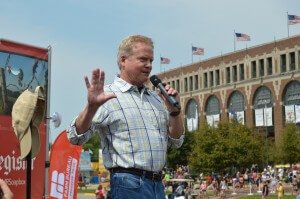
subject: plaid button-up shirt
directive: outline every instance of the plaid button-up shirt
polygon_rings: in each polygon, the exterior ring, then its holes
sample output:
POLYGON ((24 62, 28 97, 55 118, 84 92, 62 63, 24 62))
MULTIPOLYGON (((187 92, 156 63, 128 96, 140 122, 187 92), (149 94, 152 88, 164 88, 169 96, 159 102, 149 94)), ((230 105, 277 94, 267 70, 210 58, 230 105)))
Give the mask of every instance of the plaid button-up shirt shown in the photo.
POLYGON ((129 168, 136 168, 151 171, 161 171, 165 164, 166 158, 167 147, 179 148, 182 144, 184 139, 184 134, 178 139, 173 139, 168 135, 169 119, 169 114, 166 109, 163 102, 156 92, 145 87, 139 92, 137 87, 130 84, 116 76, 114 83, 104 87, 105 93, 114 93, 117 97, 108 101, 99 108, 89 129, 85 133, 78 135, 76 131, 75 123, 76 117, 72 122, 68 130, 68 138, 72 144, 81 145, 88 141, 92 136, 94 132, 98 133, 101 139, 103 160, 106 168, 120 167, 129 168))

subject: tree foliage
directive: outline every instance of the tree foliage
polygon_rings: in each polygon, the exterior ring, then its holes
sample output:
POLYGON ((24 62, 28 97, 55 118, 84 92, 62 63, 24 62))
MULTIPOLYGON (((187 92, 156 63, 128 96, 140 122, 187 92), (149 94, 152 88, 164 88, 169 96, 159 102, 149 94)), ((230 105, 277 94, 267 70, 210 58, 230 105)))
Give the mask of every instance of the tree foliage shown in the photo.
POLYGON ((300 137, 299 128, 296 124, 292 123, 287 123, 283 129, 279 147, 281 153, 280 154, 280 160, 285 163, 289 163, 291 164, 300 161, 300 137))
POLYGON ((183 145, 178 149, 168 149, 167 162, 167 167, 175 169, 177 165, 188 165, 188 156, 190 153, 194 144, 194 132, 186 132, 185 135, 185 139, 183 145))
POLYGON ((83 148, 86 152, 87 151, 91 150, 93 154, 91 154, 91 161, 94 162, 98 162, 99 158, 99 150, 101 147, 101 141, 99 136, 98 133, 94 132, 94 134, 92 138, 85 144, 84 144, 83 148))
POLYGON ((263 154, 261 153, 261 149, 262 141, 260 137, 255 137, 253 131, 245 126, 234 121, 230 122, 221 122, 217 128, 211 127, 206 124, 201 124, 202 128, 196 133, 195 138, 195 144, 193 148, 189 157, 189 161, 192 168, 199 171, 204 172, 211 172, 213 171, 221 173, 225 173, 230 171, 233 167, 240 168, 245 168, 249 167, 253 164, 261 163, 263 160, 263 154))

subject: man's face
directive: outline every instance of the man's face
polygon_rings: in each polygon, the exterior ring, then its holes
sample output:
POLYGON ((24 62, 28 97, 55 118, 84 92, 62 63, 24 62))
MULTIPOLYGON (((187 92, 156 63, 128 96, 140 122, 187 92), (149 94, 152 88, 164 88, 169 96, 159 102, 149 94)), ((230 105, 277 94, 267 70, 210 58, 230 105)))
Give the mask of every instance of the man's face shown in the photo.
POLYGON ((152 68, 153 54, 153 50, 152 46, 145 43, 144 43, 138 42, 140 43, 135 43, 133 47, 132 55, 127 57, 123 56, 121 58, 121 72, 120 76, 121 78, 129 83, 138 87, 142 86, 148 79, 152 68))

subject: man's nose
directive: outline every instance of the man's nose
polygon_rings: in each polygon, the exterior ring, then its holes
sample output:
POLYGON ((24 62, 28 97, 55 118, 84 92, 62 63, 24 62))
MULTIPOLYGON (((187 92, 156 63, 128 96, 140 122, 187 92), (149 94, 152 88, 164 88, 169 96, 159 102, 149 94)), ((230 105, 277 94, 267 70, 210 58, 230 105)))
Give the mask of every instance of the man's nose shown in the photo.
POLYGON ((146 62, 146 67, 152 67, 152 62, 150 60, 146 62))

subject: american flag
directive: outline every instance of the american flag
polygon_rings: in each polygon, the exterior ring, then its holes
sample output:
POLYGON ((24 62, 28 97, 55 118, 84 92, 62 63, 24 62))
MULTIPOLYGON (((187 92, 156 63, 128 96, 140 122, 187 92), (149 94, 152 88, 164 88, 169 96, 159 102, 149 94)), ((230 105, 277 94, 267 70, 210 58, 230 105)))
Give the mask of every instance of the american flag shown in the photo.
POLYGON ((292 15, 288 15, 288 25, 293 25, 299 23, 300 23, 300 16, 292 15))
POLYGON ((250 41, 251 39, 249 35, 241 33, 235 33, 236 37, 236 41, 250 41))
POLYGON ((192 46, 192 54, 195 55, 204 55, 204 48, 200 48, 192 46))
POLYGON ((161 57, 160 60, 161 58, 161 64, 169 64, 170 63, 170 59, 168 58, 161 57))

